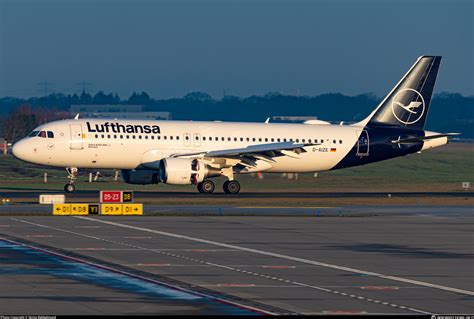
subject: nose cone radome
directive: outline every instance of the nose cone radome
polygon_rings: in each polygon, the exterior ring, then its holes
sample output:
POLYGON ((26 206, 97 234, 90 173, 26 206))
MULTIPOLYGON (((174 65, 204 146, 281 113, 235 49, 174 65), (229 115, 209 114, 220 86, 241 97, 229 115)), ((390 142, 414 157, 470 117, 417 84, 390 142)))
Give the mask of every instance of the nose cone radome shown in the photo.
POLYGON ((27 160, 28 150, 27 151, 26 141, 23 139, 14 144, 12 148, 12 152, 15 157, 22 160, 27 160))

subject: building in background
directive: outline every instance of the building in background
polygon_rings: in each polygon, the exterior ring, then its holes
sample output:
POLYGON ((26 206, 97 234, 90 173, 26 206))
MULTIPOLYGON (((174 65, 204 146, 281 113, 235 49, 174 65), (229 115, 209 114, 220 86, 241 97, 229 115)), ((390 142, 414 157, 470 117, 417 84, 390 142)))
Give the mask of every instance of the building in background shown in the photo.
POLYGON ((70 110, 70 114, 79 114, 81 118, 103 118, 126 119, 156 120, 171 120, 171 112, 151 112, 145 111, 143 105, 71 105, 70 110))

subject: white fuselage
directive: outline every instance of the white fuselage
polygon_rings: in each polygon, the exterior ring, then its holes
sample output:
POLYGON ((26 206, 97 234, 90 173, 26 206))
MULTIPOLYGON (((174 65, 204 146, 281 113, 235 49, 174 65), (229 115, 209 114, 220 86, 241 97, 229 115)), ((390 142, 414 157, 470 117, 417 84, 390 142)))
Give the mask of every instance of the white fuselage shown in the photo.
POLYGON ((160 121, 136 121, 105 119, 79 119, 57 121, 42 125, 34 130, 54 132, 54 138, 31 137, 21 140, 17 152, 21 151, 21 158, 30 162, 45 165, 61 167, 128 169, 134 169, 147 162, 159 160, 175 154, 189 153, 228 149, 238 149, 253 145, 267 144, 288 141, 314 144, 303 148, 307 151, 296 156, 279 156, 270 164, 263 160, 256 168, 247 172, 259 171, 276 172, 310 172, 331 170, 352 149, 357 142, 363 128, 355 125, 305 124, 289 124, 230 122, 160 121), (159 132, 141 133, 144 126, 159 126, 159 132), (124 127, 103 126, 105 122, 120 124, 124 127), (127 128, 141 126, 142 128, 131 133, 131 129, 127 133, 127 128))

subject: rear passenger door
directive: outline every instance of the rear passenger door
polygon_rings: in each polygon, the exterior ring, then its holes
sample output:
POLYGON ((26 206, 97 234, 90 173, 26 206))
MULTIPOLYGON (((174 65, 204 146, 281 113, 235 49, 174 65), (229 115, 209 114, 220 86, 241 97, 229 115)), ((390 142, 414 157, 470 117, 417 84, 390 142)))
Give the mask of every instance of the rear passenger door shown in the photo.
POLYGON ((358 133, 360 133, 357 144, 357 156, 368 156, 369 154, 369 139, 368 132, 365 130, 361 131, 358 131, 358 133))

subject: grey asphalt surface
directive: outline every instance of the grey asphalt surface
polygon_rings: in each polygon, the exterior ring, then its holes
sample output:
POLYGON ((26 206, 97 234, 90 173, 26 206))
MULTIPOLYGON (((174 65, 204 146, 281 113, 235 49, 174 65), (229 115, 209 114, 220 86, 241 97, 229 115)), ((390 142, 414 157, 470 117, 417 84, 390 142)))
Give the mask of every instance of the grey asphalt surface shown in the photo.
MULTIPOLYGON (((255 213, 262 212, 267 216, 196 216, 191 213, 180 216, 90 216, 86 218, 58 216, 0 216, 0 237, 37 246, 150 278, 236 302, 263 310, 278 313, 327 314, 350 313, 393 314, 474 313, 474 213, 471 206, 439 207, 412 206, 392 207, 359 207, 343 208, 352 213, 338 215, 337 208, 330 212, 302 216, 283 216, 282 208, 270 209, 253 208, 255 213)), ((152 296, 141 304, 136 291, 81 282, 81 288, 67 293, 70 302, 85 295, 102 296, 98 304, 92 298, 78 302, 73 313, 118 313, 126 310, 136 313, 149 313, 153 311, 142 305, 146 304, 158 313, 206 313, 202 308, 178 301, 170 304, 152 296), (121 308, 121 301, 134 300, 128 308, 121 308), (121 294, 118 301, 102 297, 111 295, 121 294)), ((54 281, 34 273, 22 278, 20 271, 13 275, 3 273, 0 279, 13 288, 0 292, 0 307, 7 302, 12 313, 22 312, 26 300, 33 310, 41 299, 41 310, 49 313, 64 312, 68 303, 57 299, 64 295, 54 281), (51 298, 40 298, 41 294, 48 294, 51 298)), ((22 267, 26 269, 40 266, 33 263, 22 267)), ((9 251, 2 249, 2 257, 8 258, 9 251)), ((204 212, 212 207, 199 207, 204 212)))
MULTIPOLYGON (((297 217, 301 216, 314 217, 363 217, 393 215, 416 215, 445 216, 452 217, 473 216, 473 207, 469 205, 449 206, 444 206, 436 205, 432 206, 426 205, 403 205, 383 206, 379 205, 361 206, 319 206, 299 207, 295 206, 291 207, 251 206, 242 206, 198 205, 189 206, 183 205, 168 205, 148 204, 144 206, 144 214, 148 216, 260 216, 292 216, 297 217)), ((39 216, 50 216, 52 212, 52 205, 24 204, 16 204, 14 205, 0 205, 0 216, 38 215, 39 216)))
MULTIPOLYGON (((415 197, 437 197, 435 196, 462 198, 463 197, 470 197, 474 196, 474 192, 470 191, 437 192, 286 192, 243 192, 236 195, 217 192, 212 194, 201 194, 196 192, 148 191, 134 191, 135 199, 140 200, 152 198, 163 198, 167 199, 177 197, 186 199, 193 198, 230 198, 235 199, 236 196, 243 199, 266 198, 365 198, 385 198, 389 193, 394 197, 404 197, 408 198, 415 197)), ((19 199, 36 198, 41 194, 65 194, 63 190, 28 189, 8 188, 2 187, 0 190, 0 196, 19 199)), ((80 189, 70 194, 66 194, 69 200, 77 200, 91 198, 91 197, 99 199, 98 190, 82 190, 80 189)))

